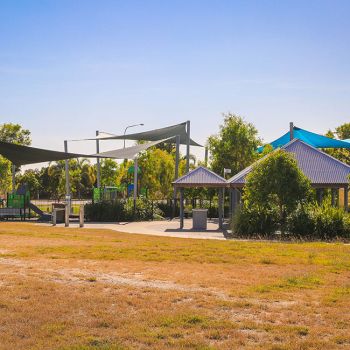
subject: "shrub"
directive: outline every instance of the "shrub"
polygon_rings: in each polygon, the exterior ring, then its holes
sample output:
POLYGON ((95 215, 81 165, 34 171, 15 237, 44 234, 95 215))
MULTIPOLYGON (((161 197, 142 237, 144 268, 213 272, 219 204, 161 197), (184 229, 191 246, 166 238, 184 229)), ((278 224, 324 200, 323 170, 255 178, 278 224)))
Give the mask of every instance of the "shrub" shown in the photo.
POLYGON ((299 205, 295 211, 287 218, 287 231, 292 234, 299 236, 303 236, 303 237, 311 235, 315 232, 315 225, 314 218, 312 214, 311 206, 307 205, 299 205))
MULTIPOLYGON (((304 205, 299 205, 296 210, 287 217, 287 224, 286 226, 289 237, 305 238, 312 239, 321 239, 326 240, 338 238, 350 238, 350 214, 345 213, 343 209, 331 206, 330 202, 326 201, 321 205, 315 203, 304 205)), ((279 217, 278 212, 273 210, 267 211, 259 211, 256 207, 248 208, 243 206, 241 209, 237 210, 232 219, 232 230, 234 234, 243 237, 268 236, 276 232, 279 227, 279 217)))
POLYGON ((278 228, 278 216, 277 212, 272 210, 268 211, 260 211, 255 208, 250 208, 244 207, 237 209, 232 219, 232 232, 236 235, 246 237, 261 235, 268 236, 275 232, 278 228))
POLYGON ((314 235, 322 239, 332 239, 338 237, 345 237, 349 236, 349 232, 348 219, 349 214, 346 214, 343 209, 334 207, 327 202, 320 205, 314 205, 311 211, 315 227, 314 235))
POLYGON ((159 210, 156 204, 153 204, 153 202, 143 197, 139 197, 136 201, 136 212, 134 212, 134 205, 133 198, 130 198, 124 201, 123 200, 109 201, 104 201, 85 205, 85 216, 88 221, 107 222, 129 221, 146 220, 152 220, 154 216, 158 217, 162 214, 159 210))
MULTIPOLYGON (((162 217, 168 217, 168 218, 172 217, 173 213, 173 205, 172 201, 163 201, 157 203, 158 208, 160 211, 162 217)), ((179 203, 177 202, 175 214, 175 216, 179 216, 179 203)))
POLYGON ((85 205, 85 216, 88 221, 106 222, 117 221, 123 221, 124 217, 124 209, 122 201, 103 201, 99 202, 85 205))
POLYGON ((136 201, 136 211, 134 214, 134 203, 133 198, 129 198, 125 201, 124 208, 124 216, 125 214, 124 221, 141 221, 152 220, 155 215, 159 216, 161 213, 156 203, 154 203, 150 200, 144 197, 138 197, 136 201))

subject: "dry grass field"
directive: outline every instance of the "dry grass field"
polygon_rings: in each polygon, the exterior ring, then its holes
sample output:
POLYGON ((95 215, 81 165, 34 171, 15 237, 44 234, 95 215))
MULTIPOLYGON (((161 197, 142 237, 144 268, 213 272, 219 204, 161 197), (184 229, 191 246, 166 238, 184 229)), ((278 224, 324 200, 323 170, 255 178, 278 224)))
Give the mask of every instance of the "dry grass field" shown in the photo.
POLYGON ((155 349, 350 349, 350 246, 345 244, 313 243, 288 243, 196 240, 124 234, 106 230, 69 229, 40 226, 29 223, 0 223, 0 349, 49 349, 72 350, 155 349))

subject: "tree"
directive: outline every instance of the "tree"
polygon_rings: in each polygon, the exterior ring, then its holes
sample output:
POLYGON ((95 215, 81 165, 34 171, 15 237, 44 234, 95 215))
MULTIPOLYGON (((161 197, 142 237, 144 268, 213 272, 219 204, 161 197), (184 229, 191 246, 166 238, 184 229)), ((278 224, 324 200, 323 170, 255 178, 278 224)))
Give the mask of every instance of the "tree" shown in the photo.
MULTIPOLYGON (((339 148, 335 148, 333 149, 329 148, 327 149, 323 149, 323 151, 330 155, 347 164, 350 165, 350 151, 349 149, 339 148)), ((330 130, 324 135, 331 138, 335 138, 336 135, 339 139, 349 139, 350 137, 350 123, 345 123, 335 128, 335 132, 330 130)))
POLYGON ((341 125, 337 127, 336 126, 335 132, 338 138, 342 140, 346 139, 350 139, 350 123, 345 123, 341 125))
POLYGON ((218 174, 222 174, 224 168, 231 169, 233 174, 237 173, 252 163, 257 157, 256 149, 261 143, 260 139, 257 136, 257 130, 253 124, 245 122, 243 118, 237 115, 232 114, 224 115, 224 123, 220 127, 219 135, 210 136, 208 140, 208 145, 210 153, 211 168, 218 174))
MULTIPOLYGON (((19 124, 5 123, 0 126, 0 141, 24 145, 31 145, 30 131, 22 128, 19 124)), ((12 175, 11 162, 4 157, 0 156, 0 193, 4 194, 12 189, 12 185, 11 176, 12 175)))
POLYGON ((108 158, 106 159, 101 160, 101 185, 104 186, 116 186, 117 175, 118 171, 118 163, 115 161, 111 159, 108 158))
POLYGON ((246 176, 246 185, 244 189, 243 202, 246 207, 255 208, 259 211, 270 210, 276 208, 278 213, 282 233, 286 216, 294 210, 298 204, 304 202, 309 198, 311 191, 310 181, 301 171, 298 167, 296 161, 291 154, 280 149, 269 154, 255 165, 250 173, 246 176))
POLYGON ((63 161, 58 161, 54 163, 50 163, 50 164, 47 170, 48 180, 48 184, 47 182, 49 195, 57 199, 58 200, 64 196, 65 192, 65 162, 63 161))
POLYGON ((26 185, 32 196, 38 197, 40 189, 41 189, 40 176, 40 172, 41 171, 37 170, 28 169, 22 174, 17 175, 16 179, 16 183, 20 185, 26 185))
MULTIPOLYGON (((139 156, 139 165, 141 169, 140 179, 141 187, 149 189, 149 195, 153 198, 158 199, 171 198, 173 191, 172 182, 174 179, 175 167, 173 155, 165 150, 152 147, 139 156)), ((182 171, 185 160, 180 160, 179 170, 182 171)))
POLYGON ((31 143, 30 131, 27 129, 23 129, 21 125, 17 124, 9 123, 5 123, 0 126, 0 140, 4 142, 12 143, 29 146, 31 143))

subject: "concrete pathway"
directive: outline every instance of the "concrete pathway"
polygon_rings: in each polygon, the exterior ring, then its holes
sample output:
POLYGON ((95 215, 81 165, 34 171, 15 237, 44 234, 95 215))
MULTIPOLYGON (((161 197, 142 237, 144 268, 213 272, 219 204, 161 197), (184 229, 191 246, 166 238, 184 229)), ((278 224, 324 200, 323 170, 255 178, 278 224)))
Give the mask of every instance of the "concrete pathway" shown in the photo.
MULTIPOLYGON (((173 220, 134 222, 112 223, 85 223, 84 228, 103 229, 107 229, 125 233, 143 234, 150 235, 185 238, 208 239, 225 240, 226 231, 219 230, 217 222, 209 221, 206 231, 202 231, 192 230, 192 219, 184 219, 184 230, 179 230, 179 222, 178 218, 173 220)), ((75 222, 70 224, 70 228, 77 228, 80 226, 75 222)), ((57 227, 63 227, 65 224, 58 224, 57 227)), ((50 226, 50 224, 39 224, 44 225, 50 226)))

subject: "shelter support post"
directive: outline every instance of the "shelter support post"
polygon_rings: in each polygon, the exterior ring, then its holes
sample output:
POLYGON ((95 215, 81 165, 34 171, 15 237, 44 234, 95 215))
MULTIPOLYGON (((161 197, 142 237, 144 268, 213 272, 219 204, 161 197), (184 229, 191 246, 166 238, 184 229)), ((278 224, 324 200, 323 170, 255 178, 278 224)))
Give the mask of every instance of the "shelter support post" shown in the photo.
POLYGON ((135 157, 134 162, 134 184, 133 193, 134 215, 136 215, 136 204, 138 189, 138 161, 137 157, 135 157))
MULTIPOLYGON (((69 213, 71 207, 70 202, 71 198, 70 197, 70 186, 69 167, 69 161, 67 158, 65 161, 65 178, 66 196, 66 202, 68 203, 68 207, 69 213)), ((64 150, 67 154, 68 152, 68 143, 66 139, 64 142, 64 150)), ((67 208, 66 209, 67 211, 67 208)))
POLYGON ((344 186, 344 209, 347 213, 348 211, 348 195, 349 189, 347 185, 345 188, 344 186))
POLYGON ((186 145, 186 173, 190 172, 189 171, 190 159, 190 121, 187 121, 186 124, 186 132, 187 136, 186 145))
POLYGON ((183 229, 184 227, 184 189, 182 188, 180 188, 180 229, 183 229))
POLYGON ((12 164, 12 193, 14 194, 16 191, 16 182, 15 178, 16 168, 15 164, 12 164))
POLYGON ((219 229, 222 229, 223 227, 223 189, 219 188, 218 199, 218 215, 219 225, 219 229))
MULTIPOLYGON (((101 159, 97 158, 96 169, 97 188, 99 188, 101 187, 101 183, 100 174, 101 174, 100 167, 100 160, 101 159)), ((96 154, 99 154, 100 152, 99 141, 100 140, 96 139, 96 154)), ((99 131, 97 129, 96 133, 96 137, 100 136, 99 135, 99 131)))
POLYGON ((229 213, 230 215, 231 218, 234 213, 236 205, 236 190, 232 188, 229 189, 230 205, 229 204, 230 211, 229 213))
MULTIPOLYGON (((180 153, 179 155, 180 149, 180 137, 178 134, 176 137, 176 146, 175 165, 175 180, 179 179, 178 178, 179 172, 179 161, 180 153)), ((174 218, 176 214, 176 206, 177 190, 175 185, 174 188, 173 199, 172 218, 174 218)))

